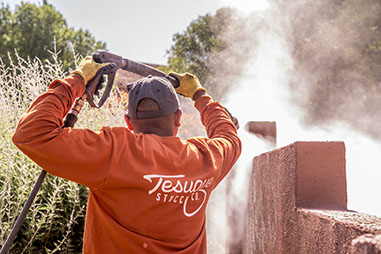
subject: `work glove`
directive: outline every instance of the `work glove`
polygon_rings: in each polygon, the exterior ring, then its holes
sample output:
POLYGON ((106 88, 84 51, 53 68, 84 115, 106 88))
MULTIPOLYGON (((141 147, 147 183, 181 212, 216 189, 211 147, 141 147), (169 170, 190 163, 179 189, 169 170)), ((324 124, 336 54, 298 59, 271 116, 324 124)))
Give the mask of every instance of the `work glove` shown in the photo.
POLYGON ((99 63, 95 62, 92 56, 86 56, 81 62, 77 68, 71 73, 73 74, 77 74, 81 76, 85 83, 85 84, 89 83, 87 82, 92 79, 101 68, 110 64, 111 63, 99 63))
POLYGON ((200 91, 206 91, 201 85, 198 79, 195 75, 189 73, 179 74, 174 72, 170 72, 168 75, 173 77, 177 79, 179 81, 179 85, 176 89, 175 87, 177 93, 190 98, 194 100, 193 98, 196 92, 200 91))

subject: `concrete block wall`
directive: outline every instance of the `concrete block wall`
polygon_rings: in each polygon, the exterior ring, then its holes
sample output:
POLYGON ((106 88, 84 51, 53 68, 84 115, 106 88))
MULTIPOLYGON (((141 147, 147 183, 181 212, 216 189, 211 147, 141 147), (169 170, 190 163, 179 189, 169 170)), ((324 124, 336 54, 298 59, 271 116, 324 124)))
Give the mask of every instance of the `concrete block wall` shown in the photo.
POLYGON ((352 243, 352 254, 381 254, 381 235, 378 235, 367 234, 360 236, 353 240, 352 243))
MULTIPOLYGON (((274 150, 256 157, 253 162, 253 167, 248 198, 247 220, 243 243, 243 253, 288 253, 351 253, 361 246, 352 240, 365 234, 381 234, 381 218, 347 210, 347 193, 345 163, 345 146, 343 142, 297 142, 288 146, 274 150)), ((372 239, 367 246, 369 246, 376 240, 372 239)))

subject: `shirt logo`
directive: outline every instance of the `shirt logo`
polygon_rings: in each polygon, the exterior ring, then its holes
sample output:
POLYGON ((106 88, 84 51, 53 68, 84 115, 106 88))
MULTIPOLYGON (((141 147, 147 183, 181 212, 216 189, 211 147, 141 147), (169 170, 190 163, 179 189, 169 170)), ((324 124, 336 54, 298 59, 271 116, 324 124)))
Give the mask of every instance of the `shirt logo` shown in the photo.
POLYGON ((213 177, 206 179, 202 180, 200 179, 193 181, 184 180, 185 175, 161 175, 151 174, 149 175, 144 175, 143 178, 150 182, 154 184, 153 188, 148 191, 149 196, 156 192, 156 201, 166 203, 178 203, 183 205, 183 212, 186 217, 191 217, 195 215, 202 207, 206 201, 207 193, 205 189, 211 186, 213 182, 213 177))

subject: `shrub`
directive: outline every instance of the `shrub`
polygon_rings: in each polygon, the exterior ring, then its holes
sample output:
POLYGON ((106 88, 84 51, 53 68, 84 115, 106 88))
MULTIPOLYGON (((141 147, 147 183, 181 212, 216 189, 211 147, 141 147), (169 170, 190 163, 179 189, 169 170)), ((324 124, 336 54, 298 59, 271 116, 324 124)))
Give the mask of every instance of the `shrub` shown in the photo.
MULTIPOLYGON (((62 65, 58 58, 57 54, 53 54, 55 62, 46 62, 42 63, 39 59, 27 60, 17 57, 17 62, 11 63, 8 68, 4 64, 0 65, 0 165, 0 214, 1 221, 0 232, 0 246, 4 244, 20 212, 32 189, 41 169, 14 146, 11 141, 11 137, 21 116, 35 99, 47 89, 49 83, 55 79, 65 77, 68 73, 64 73, 62 65)), ((82 241, 87 199, 87 188, 69 181, 49 175, 47 175, 18 235, 13 243, 10 253, 80 253, 82 249, 82 241)), ((108 100, 108 105, 96 110, 89 110, 88 105, 83 109, 76 126, 83 128, 98 129, 104 125, 122 125, 124 108, 114 100, 108 100)))

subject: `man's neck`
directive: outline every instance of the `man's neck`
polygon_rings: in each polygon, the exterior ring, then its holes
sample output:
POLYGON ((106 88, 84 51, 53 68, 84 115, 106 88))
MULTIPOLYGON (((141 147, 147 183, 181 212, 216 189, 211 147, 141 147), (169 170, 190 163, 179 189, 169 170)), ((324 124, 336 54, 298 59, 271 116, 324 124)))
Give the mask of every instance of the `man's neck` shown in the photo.
POLYGON ((169 130, 161 129, 152 128, 148 128, 144 130, 134 130, 135 133, 152 134, 159 135, 157 136, 167 137, 174 136, 173 132, 169 130))

